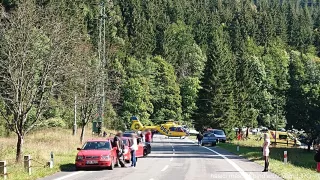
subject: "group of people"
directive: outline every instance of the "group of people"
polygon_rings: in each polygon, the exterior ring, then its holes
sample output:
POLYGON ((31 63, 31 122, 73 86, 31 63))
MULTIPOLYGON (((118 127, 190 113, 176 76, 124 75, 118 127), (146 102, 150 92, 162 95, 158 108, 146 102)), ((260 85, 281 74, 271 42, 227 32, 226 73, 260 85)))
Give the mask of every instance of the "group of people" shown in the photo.
POLYGON ((141 131, 138 132, 140 137, 143 142, 149 143, 153 142, 153 137, 156 132, 155 130, 151 130, 147 129, 149 130, 141 131))
MULTIPOLYGON (((131 167, 136 167, 137 163, 136 158, 136 152, 138 149, 138 145, 139 141, 145 142, 147 146, 151 146, 150 144, 153 140, 153 136, 155 133, 155 131, 146 130, 145 132, 138 132, 138 134, 132 133, 131 135, 131 139, 129 139, 129 147, 131 155, 131 163, 132 161, 131 167)), ((126 167, 123 159, 123 155, 125 147, 122 140, 123 135, 122 131, 118 131, 115 136, 113 141, 114 145, 112 145, 118 149, 116 150, 117 156, 117 162, 120 164, 117 164, 117 166, 126 167)))
MULTIPOLYGON (((113 141, 114 145, 117 149, 116 151, 117 155, 117 162, 120 164, 117 164, 117 166, 126 167, 124 161, 123 156, 124 150, 125 148, 122 140, 123 134, 121 131, 118 131, 113 141)), ((136 152, 138 149, 138 138, 136 134, 132 133, 131 136, 130 143, 130 147, 129 147, 131 155, 131 163, 132 161, 131 167, 136 167, 136 152)))

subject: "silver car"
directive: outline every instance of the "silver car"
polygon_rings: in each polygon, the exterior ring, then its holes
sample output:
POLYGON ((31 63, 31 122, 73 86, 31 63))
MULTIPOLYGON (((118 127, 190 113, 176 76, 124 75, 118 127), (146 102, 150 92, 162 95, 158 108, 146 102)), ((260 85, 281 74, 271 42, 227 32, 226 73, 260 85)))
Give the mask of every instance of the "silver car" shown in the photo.
POLYGON ((223 130, 217 129, 212 129, 207 132, 209 133, 213 133, 217 140, 217 141, 222 142, 224 142, 222 143, 226 142, 226 136, 223 130))
POLYGON ((212 146, 216 146, 216 141, 217 143, 215 135, 212 133, 204 133, 203 135, 202 144, 200 145, 204 146, 204 145, 208 144, 212 146))

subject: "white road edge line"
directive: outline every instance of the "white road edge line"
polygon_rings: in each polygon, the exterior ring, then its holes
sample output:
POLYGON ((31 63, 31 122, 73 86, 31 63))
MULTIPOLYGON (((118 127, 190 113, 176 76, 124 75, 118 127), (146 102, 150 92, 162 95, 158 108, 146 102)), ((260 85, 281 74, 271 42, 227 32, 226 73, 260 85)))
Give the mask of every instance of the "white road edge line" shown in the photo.
MULTIPOLYGON (((224 159, 236 169, 246 180, 253 180, 253 178, 247 173, 242 169, 235 163, 231 160, 229 159, 225 156, 207 147, 203 146, 200 146, 214 153, 216 153, 216 154, 224 159)), ((196 144, 193 140, 192 142, 195 144, 196 144)))
POLYGON ((85 171, 77 171, 79 172, 75 172, 61 177, 53 179, 56 180, 63 180, 67 178, 71 177, 84 172, 85 171))
POLYGON ((168 165, 166 165, 161 171, 163 172, 164 171, 168 168, 168 165))

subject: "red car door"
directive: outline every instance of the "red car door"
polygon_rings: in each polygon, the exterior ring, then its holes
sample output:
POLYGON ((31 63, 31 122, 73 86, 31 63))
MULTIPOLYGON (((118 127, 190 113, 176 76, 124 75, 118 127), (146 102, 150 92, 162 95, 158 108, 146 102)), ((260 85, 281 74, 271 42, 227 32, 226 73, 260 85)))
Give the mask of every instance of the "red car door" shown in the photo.
POLYGON ((136 152, 136 157, 143 157, 144 155, 143 151, 144 153, 144 144, 140 142, 138 145, 138 150, 136 152))
POLYGON ((113 139, 109 139, 109 141, 112 146, 111 154, 112 158, 114 161, 115 164, 117 160, 117 151, 116 153, 117 148, 115 147, 113 147, 113 139))
POLYGON ((124 151, 123 153, 125 162, 129 163, 131 160, 131 154, 129 146, 130 146, 130 142, 129 139, 123 139, 123 143, 125 147, 124 151))

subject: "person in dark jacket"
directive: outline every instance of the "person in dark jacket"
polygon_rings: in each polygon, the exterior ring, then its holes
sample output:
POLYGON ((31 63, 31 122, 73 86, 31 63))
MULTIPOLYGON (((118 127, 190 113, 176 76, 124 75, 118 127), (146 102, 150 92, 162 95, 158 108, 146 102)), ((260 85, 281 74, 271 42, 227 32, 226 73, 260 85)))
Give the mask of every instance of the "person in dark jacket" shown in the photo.
POLYGON ((319 143, 317 150, 316 151, 316 155, 315 153, 314 159, 316 162, 320 162, 320 145, 319 143))
POLYGON ((203 136, 200 131, 198 135, 197 133, 198 146, 200 146, 202 143, 203 136))
POLYGON ((119 131, 114 138, 114 147, 118 148, 117 149, 116 151, 117 155, 117 159, 121 167, 126 167, 124 161, 123 154, 124 150, 124 146, 122 140, 122 135, 123 135, 121 131, 119 131))

